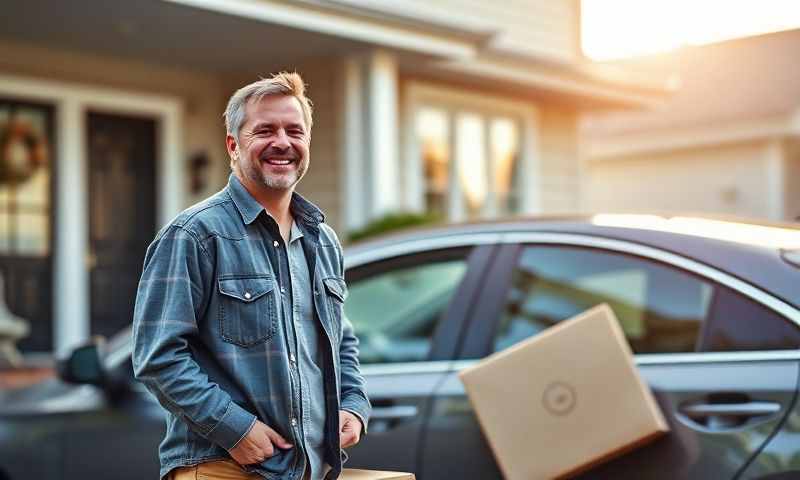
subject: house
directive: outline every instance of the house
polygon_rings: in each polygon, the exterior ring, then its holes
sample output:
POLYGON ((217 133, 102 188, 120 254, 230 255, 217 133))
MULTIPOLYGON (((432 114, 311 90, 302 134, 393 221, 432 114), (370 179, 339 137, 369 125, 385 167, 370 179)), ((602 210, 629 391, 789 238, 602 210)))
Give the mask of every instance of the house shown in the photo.
POLYGON ((588 115, 582 127, 582 151, 586 169, 585 208, 596 211, 619 211, 708 212, 725 215, 732 214, 782 221, 800 218, 800 72, 795 63, 800 56, 800 30, 792 30, 686 48, 674 52, 617 62, 617 67, 666 79, 676 87, 674 92, 654 109, 588 115))
POLYGON ((492 4, 475 0, 406 1, 350 0, 162 0, 61 2, 54 0, 11 0, 0 6, 0 128, 4 133, 0 166, 0 263, 12 312, 30 321, 32 334, 20 344, 25 351, 63 350, 96 334, 111 335, 129 323, 144 250, 157 230, 182 209, 224 186, 229 172, 221 115, 228 97, 237 87, 282 68, 299 71, 308 83, 315 110, 311 168, 300 189, 323 208, 331 224, 343 234, 391 211, 436 212, 453 221, 501 215, 577 210, 581 170, 577 156, 577 118, 583 110, 648 106, 659 92, 603 76, 584 60, 580 48, 580 9, 578 0, 522 0, 492 4))

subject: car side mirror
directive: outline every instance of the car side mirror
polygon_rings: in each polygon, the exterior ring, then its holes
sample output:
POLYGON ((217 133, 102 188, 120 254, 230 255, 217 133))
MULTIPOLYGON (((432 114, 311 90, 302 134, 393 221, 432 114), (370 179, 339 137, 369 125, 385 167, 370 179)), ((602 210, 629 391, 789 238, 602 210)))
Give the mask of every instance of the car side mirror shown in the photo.
POLYGON ((94 342, 77 348, 72 351, 68 358, 60 361, 58 365, 59 376, 63 381, 71 383, 82 384, 103 385, 105 382, 105 372, 101 361, 97 342, 94 342))

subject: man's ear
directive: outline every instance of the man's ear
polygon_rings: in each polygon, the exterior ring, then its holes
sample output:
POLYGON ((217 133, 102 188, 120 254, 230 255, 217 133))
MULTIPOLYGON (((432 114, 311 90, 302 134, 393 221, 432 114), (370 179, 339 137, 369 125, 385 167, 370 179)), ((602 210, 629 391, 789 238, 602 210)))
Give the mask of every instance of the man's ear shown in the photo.
POLYGON ((227 134, 226 139, 226 148, 232 160, 238 158, 239 154, 238 142, 236 140, 231 134, 227 134))

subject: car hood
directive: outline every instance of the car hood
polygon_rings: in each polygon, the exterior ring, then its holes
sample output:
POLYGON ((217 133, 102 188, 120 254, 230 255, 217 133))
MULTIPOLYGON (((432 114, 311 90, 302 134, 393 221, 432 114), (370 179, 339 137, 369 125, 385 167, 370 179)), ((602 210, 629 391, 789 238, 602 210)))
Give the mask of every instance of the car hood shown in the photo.
POLYGON ((102 395, 97 388, 89 385, 72 385, 55 378, 51 378, 22 388, 6 390, 0 390, 0 415, 15 415, 53 413, 91 409, 96 405, 98 400, 102 399, 102 395))

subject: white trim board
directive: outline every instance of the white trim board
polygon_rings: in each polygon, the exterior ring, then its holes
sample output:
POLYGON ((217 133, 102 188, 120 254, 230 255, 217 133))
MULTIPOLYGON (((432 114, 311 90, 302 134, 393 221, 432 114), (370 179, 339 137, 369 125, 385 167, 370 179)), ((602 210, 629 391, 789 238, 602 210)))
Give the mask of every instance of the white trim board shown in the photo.
POLYGON ((183 105, 178 98, 110 88, 101 86, 45 80, 39 78, 0 74, 0 95, 23 100, 36 101, 53 104, 55 121, 57 171, 54 204, 55 243, 52 247, 53 257, 53 295, 54 351, 61 353, 87 340, 90 333, 89 279, 85 261, 89 244, 87 228, 88 216, 88 174, 86 144, 86 114, 90 111, 153 116, 156 120, 158 157, 156 163, 157 225, 165 224, 181 210, 185 197, 184 187, 182 115, 183 105))

